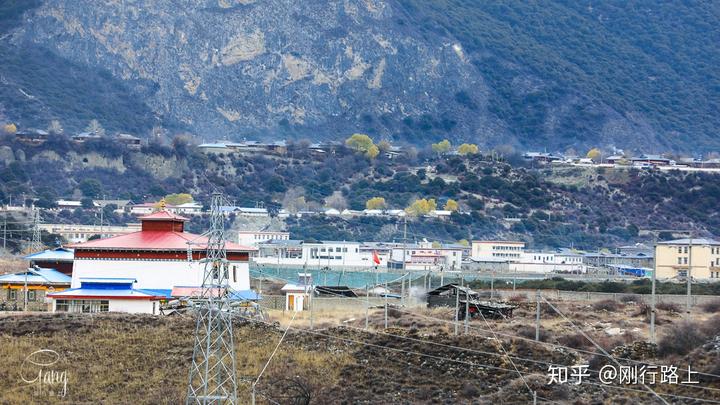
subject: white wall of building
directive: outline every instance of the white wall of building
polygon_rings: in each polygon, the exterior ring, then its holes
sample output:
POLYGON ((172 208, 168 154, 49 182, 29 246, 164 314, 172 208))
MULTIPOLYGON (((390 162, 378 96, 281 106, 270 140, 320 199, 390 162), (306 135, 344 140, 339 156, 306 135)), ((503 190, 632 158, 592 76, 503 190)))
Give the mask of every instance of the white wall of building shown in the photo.
MULTIPOLYGON (((138 281, 133 287, 137 289, 171 289, 175 286, 201 286, 205 263, 168 260, 91 260, 76 258, 74 262, 71 287, 78 289, 81 285, 80 278, 133 278, 138 281)), ((229 270, 230 286, 236 290, 250 290, 248 262, 230 262, 229 270)))
MULTIPOLYGON (((111 312, 138 313, 159 314, 160 303, 158 301, 131 299, 133 300, 123 299, 109 299, 108 302, 108 311, 111 312)), ((56 312, 57 299, 51 299, 51 311, 56 312)), ((96 301, 103 301, 103 299, 99 299, 96 301)), ((75 299, 69 298, 67 300, 73 300, 75 299)))
MULTIPOLYGON (((410 246, 405 249, 405 253, 406 269, 417 270, 426 270, 433 269, 438 266, 428 266, 421 263, 412 263, 412 257, 416 255, 438 255, 442 256, 442 263, 438 264, 448 270, 454 269, 459 270, 462 264, 462 249, 440 248, 410 246)), ((403 259, 403 247, 394 247, 391 252, 391 257, 393 261, 402 263, 403 259)))
POLYGON ((256 246, 260 243, 263 243, 272 240, 289 240, 289 232, 277 232, 259 231, 255 232, 247 231, 239 231, 238 236, 237 243, 241 245, 248 246, 256 246))
POLYGON ((145 300, 111 299, 108 303, 109 312, 139 313, 153 314, 157 314, 159 310, 159 304, 157 301, 145 300))
POLYGON ((478 260, 491 259, 506 259, 512 261, 520 260, 521 256, 524 252, 525 244, 522 242, 504 241, 473 241, 471 247, 471 257, 478 260))
POLYGON ((509 271, 536 273, 568 272, 577 272, 586 273, 586 266, 583 264, 567 264, 549 263, 509 262, 509 271))

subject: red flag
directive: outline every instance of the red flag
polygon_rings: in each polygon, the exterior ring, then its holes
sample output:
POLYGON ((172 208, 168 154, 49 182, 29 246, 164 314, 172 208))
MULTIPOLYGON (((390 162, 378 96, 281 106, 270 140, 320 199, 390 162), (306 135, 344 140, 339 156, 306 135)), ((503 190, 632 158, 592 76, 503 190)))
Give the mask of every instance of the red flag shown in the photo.
POLYGON ((373 260, 376 265, 379 265, 380 263, 380 259, 376 251, 373 251, 373 260))

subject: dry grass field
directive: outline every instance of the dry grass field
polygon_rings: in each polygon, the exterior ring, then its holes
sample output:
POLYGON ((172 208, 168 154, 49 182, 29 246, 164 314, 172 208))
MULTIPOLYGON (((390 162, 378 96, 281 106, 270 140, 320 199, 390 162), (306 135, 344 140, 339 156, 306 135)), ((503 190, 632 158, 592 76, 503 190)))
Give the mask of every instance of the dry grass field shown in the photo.
MULTIPOLYGON (((566 365, 590 364, 593 369, 607 362, 583 336, 561 316, 552 316, 550 308, 543 308, 541 344, 534 342, 534 305, 521 303, 512 320, 471 320, 471 334, 455 336, 450 309, 389 309, 388 327, 385 331, 383 309, 372 309, 369 320, 370 330, 365 332, 365 309, 344 313, 327 311, 313 318, 313 330, 309 330, 309 314, 303 313, 291 322, 291 314, 272 310, 269 323, 236 322, 235 335, 240 402, 248 404, 250 382, 257 376, 287 327, 292 326, 258 386, 258 403, 292 403, 307 396, 312 404, 466 403, 470 404, 527 403, 532 401, 526 383, 539 397, 566 404, 654 403, 652 397, 637 386, 611 387, 589 384, 547 385, 547 363, 566 365)), ((47 314, 15 315, 0 317, 0 381, 1 403, 144 404, 176 404, 184 401, 194 319, 190 316, 165 317, 115 314, 66 316, 47 314), (49 397, 47 392, 38 394, 20 378, 24 359, 38 349, 55 350, 61 359, 51 367, 68 372, 67 393, 64 398, 49 397)), ((677 307, 659 310, 659 350, 631 343, 646 340, 647 325, 643 309, 631 303, 555 304, 585 333, 615 355, 660 364, 670 364, 716 375, 720 373, 720 318, 714 313, 697 310, 692 324, 686 324, 677 307)), ((720 379, 700 375, 701 388, 664 385, 653 387, 659 392, 677 396, 667 398, 669 403, 698 403, 678 396, 720 400, 720 379)), ((588 381, 598 383, 596 375, 588 381)))

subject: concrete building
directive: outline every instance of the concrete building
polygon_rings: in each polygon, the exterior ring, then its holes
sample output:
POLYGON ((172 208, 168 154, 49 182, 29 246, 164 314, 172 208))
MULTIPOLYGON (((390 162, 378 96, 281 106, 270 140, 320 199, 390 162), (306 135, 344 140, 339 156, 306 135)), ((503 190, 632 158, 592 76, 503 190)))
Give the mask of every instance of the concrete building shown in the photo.
POLYGON ((233 213, 238 216, 247 217, 269 217, 269 213, 266 208, 258 207, 249 207, 227 206, 223 206, 219 208, 224 212, 233 213))
POLYGON ((299 312, 309 308, 310 301, 312 298, 313 282, 311 273, 298 273, 298 281, 295 283, 288 283, 283 286, 281 290, 285 293, 285 310, 299 312))
POLYGON ((510 261, 519 261, 525 249, 525 242, 517 241, 505 241, 489 240, 487 241, 472 241, 471 250, 471 257, 476 260, 493 259, 506 259, 510 261))
POLYGON ((289 232, 277 231, 238 231, 237 243, 248 246, 253 246, 257 247, 261 243, 267 242, 273 240, 289 240, 290 236, 289 232))
POLYGON ((510 271, 538 273, 586 273, 587 267, 584 263, 584 259, 582 255, 565 249, 561 249, 557 251, 531 251, 523 252, 519 260, 511 260, 508 267, 510 271))
POLYGON ((14 308, 23 309, 25 301, 25 294, 27 293, 28 308, 32 310, 44 309, 45 305, 45 297, 47 293, 59 292, 69 288, 71 283, 71 277, 56 270, 48 268, 31 267, 24 271, 0 276, 0 286, 3 291, 0 298, 5 304, 7 309, 14 308))
MULTIPOLYGON (((206 257, 207 237, 184 232, 184 224, 188 219, 166 211, 160 211, 141 218, 141 231, 74 245, 74 259, 71 289, 60 295, 49 295, 54 299, 82 301, 66 303, 68 310, 90 308, 89 311, 111 311, 115 308, 122 310, 154 313, 160 306, 147 304, 140 306, 122 304, 117 306, 93 303, 90 307, 85 301, 107 301, 110 296, 115 300, 133 300, 138 299, 154 301, 170 298, 174 286, 201 286, 205 265, 201 260, 206 257)), ((249 256, 255 249, 226 241, 228 263, 226 270, 231 289, 238 291, 249 290, 249 256)))
POLYGON ((161 202, 157 203, 150 202, 148 203, 144 203, 132 205, 130 208, 130 213, 134 215, 148 215, 159 210, 161 206, 163 210, 176 214, 183 215, 198 215, 202 213, 203 206, 200 204, 195 202, 191 202, 178 205, 168 205, 161 202))
POLYGON ((140 223, 135 224, 129 224, 125 226, 95 225, 59 224, 39 224, 40 229, 52 234, 57 234, 63 237, 68 243, 83 243, 88 241, 90 237, 97 235, 103 238, 107 238, 126 234, 139 231, 140 229, 140 223))
POLYGON ((53 269, 68 276, 72 276, 74 254, 73 250, 62 247, 57 247, 59 248, 41 251, 23 257, 30 262, 30 266, 45 269, 53 269))
POLYGON ((295 240, 272 240, 267 242, 258 244, 259 253, 253 260, 259 264, 287 266, 346 267, 370 267, 387 265, 387 258, 379 255, 380 263, 376 264, 373 258, 373 250, 361 249, 362 244, 358 242, 332 241, 310 242, 295 240))
POLYGON ((104 278, 79 278, 80 286, 49 295, 52 299, 52 312, 88 313, 103 312, 118 312, 135 313, 158 314, 160 307, 161 301, 168 298, 166 294, 152 290, 138 289, 133 286, 138 280, 131 278, 104 278))
POLYGON ((685 279, 690 269, 690 275, 694 280, 720 281, 720 242, 711 239, 699 238, 682 239, 660 242, 655 245, 655 267, 656 277, 660 279, 685 279))
POLYGON ((406 270, 460 270, 462 265, 463 251, 468 248, 460 245, 439 245, 433 246, 432 242, 422 242, 418 244, 410 244, 405 247, 400 244, 392 248, 391 257, 388 263, 388 268, 399 269, 403 269, 403 255, 406 270))

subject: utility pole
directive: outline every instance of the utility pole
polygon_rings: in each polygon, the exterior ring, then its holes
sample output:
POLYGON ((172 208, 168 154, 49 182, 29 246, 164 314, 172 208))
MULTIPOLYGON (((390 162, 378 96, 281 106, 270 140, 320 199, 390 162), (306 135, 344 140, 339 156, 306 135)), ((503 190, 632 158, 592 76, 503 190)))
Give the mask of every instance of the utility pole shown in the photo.
POLYGON ((466 303, 465 304, 465 315, 464 324, 465 334, 468 334, 469 330, 469 299, 470 301, 469 293, 469 289, 470 288, 466 287, 465 294, 465 299, 466 303))
POLYGON ((404 274, 401 278, 401 305, 404 306, 405 304, 405 276, 404 274))
POLYGON ((407 216, 405 216, 404 219, 403 243, 402 267, 403 274, 405 272, 406 268, 406 257, 407 237, 407 216))
POLYGON ((366 302, 365 321, 365 330, 368 330, 369 324, 369 305, 370 307, 369 300, 369 288, 367 284, 366 285, 366 302))
POLYGON ((655 265, 652 272, 651 291, 651 301, 650 324, 650 339, 651 343, 655 344, 656 342, 655 324, 656 312, 656 288, 657 258, 657 240, 654 247, 654 257, 655 265))
POLYGON ((491 276, 491 300, 494 296, 494 280, 495 276, 494 269, 491 276))
MULTIPOLYGON (((103 230, 104 212, 104 207, 101 206, 100 209, 100 238, 103 238, 103 230)), ((104 197, 103 198, 104 200, 104 197)))
POLYGON ((311 290, 309 297, 310 301, 310 324, 309 326, 311 331, 313 328, 313 323, 314 317, 313 313, 314 303, 314 286, 311 290))
POLYGON ((455 287, 456 299, 455 312, 454 333, 454 335, 458 335, 459 312, 459 289, 456 285, 455 287))
POLYGON ((692 282, 692 274, 693 260, 692 262, 693 254, 693 231, 690 231, 689 237, 688 258, 687 283, 687 301, 686 316, 689 321, 691 316, 692 298, 691 288, 692 282))
POLYGON ((3 218, 3 251, 7 250, 6 249, 7 233, 7 213, 6 213, 3 218))
POLYGON ((540 335, 540 290, 536 290, 536 326, 535 337, 535 341, 539 341, 540 335))
POLYGON ((237 382, 231 308, 229 304, 229 290, 228 267, 224 236, 224 218, 220 208, 223 199, 221 193, 213 193, 211 205, 211 227, 209 231, 205 257, 201 297, 196 301, 197 319, 192 360, 189 375, 186 404, 237 404, 237 382))
POLYGON ((388 295, 387 282, 385 282, 385 286, 384 291, 385 289, 384 297, 385 295, 384 306, 384 329, 388 329, 388 295))

